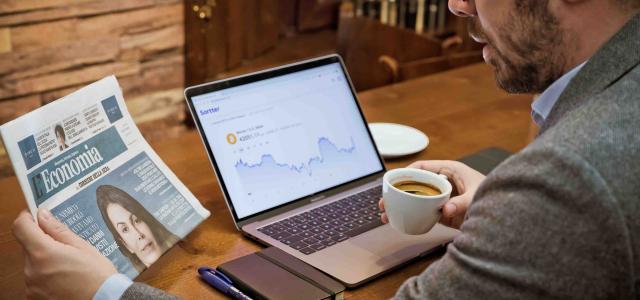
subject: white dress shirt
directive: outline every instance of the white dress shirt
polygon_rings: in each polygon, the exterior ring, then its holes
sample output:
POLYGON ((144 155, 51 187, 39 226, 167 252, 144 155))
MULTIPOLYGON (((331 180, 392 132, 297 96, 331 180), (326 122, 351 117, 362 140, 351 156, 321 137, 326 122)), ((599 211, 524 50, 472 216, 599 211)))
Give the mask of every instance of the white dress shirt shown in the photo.
POLYGON ((535 123, 540 127, 541 127, 559 98, 570 82, 578 73, 587 62, 584 62, 565 74, 548 87, 531 105, 532 109, 531 116, 535 123))
POLYGON ((121 298, 124 293, 133 283, 131 279, 124 275, 119 273, 117 273, 110 276, 100 287, 94 296, 92 300, 117 300, 121 298))

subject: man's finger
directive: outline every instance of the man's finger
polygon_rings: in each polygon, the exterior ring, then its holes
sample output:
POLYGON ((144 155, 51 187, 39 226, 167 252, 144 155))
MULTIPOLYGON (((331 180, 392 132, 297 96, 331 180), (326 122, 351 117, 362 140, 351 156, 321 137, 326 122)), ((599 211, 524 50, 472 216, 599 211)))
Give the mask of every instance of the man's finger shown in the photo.
POLYGON ((388 218, 386 214, 387 213, 383 213, 381 216, 381 221, 386 224, 389 222, 388 218))
POLYGON ((86 242, 73 232, 69 228, 54 217, 48 210, 44 209, 40 209, 38 212, 38 222, 41 228, 45 233, 49 235, 55 240, 64 244, 72 246, 78 248, 82 248, 86 247, 86 242))
POLYGON ((467 209, 468 203, 467 195, 461 195, 463 196, 454 197, 447 201, 443 207, 442 211, 444 216, 448 218, 453 218, 465 213, 467 209))
POLYGON ((12 230, 14 235, 19 243, 23 246, 27 252, 29 252, 36 248, 41 247, 45 247, 44 245, 46 242, 51 240, 38 226, 33 219, 32 215, 27 210, 23 210, 18 216, 14 222, 12 230))
POLYGON ((430 171, 436 173, 440 174, 449 175, 446 173, 455 173, 455 162, 451 161, 443 160, 425 160, 421 161, 417 161, 409 165, 408 168, 417 168, 430 171))
POLYGON ((443 216, 441 217, 439 222, 443 225, 450 227, 452 227, 451 223, 451 219, 447 217, 443 216))
POLYGON ((455 203, 451 203, 449 202, 445 204, 442 211, 443 212, 443 216, 447 218, 450 218, 456 215, 457 209, 457 207, 455 203))
POLYGON ((379 201, 378 205, 380 210, 384 211, 384 200, 381 198, 379 201))

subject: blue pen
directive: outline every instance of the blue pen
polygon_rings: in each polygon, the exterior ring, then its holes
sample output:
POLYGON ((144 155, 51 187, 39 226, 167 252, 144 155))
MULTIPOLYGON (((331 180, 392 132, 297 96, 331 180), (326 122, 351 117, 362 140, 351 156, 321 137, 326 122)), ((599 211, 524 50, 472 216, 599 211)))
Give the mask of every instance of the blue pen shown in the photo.
POLYGON ((203 280, 221 292, 229 296, 234 299, 243 300, 252 300, 252 299, 233 286, 233 282, 226 276, 220 272, 208 267, 201 267, 197 270, 203 280))

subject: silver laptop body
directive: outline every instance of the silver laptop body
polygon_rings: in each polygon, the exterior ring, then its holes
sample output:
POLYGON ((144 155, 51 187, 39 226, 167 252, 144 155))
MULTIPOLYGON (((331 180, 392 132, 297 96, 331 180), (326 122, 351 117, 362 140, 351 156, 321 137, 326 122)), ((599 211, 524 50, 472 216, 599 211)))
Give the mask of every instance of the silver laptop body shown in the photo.
POLYGON ((417 236, 404 235, 379 222, 379 213, 376 209, 385 168, 357 101, 355 92, 339 55, 330 55, 280 67, 191 87, 185 89, 185 97, 206 149, 236 227, 247 236, 264 244, 274 246, 327 273, 350 287, 354 287, 415 258, 429 253, 451 241, 459 231, 437 224, 428 234, 417 236))

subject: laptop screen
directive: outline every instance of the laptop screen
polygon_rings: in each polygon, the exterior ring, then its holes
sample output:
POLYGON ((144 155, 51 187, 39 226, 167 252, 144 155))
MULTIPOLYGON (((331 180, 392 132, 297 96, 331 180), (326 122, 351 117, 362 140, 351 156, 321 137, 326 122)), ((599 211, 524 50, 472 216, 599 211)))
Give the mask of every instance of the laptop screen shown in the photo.
POLYGON ((241 219, 383 170, 383 166, 371 139, 346 77, 339 61, 300 71, 215 91, 192 97, 193 108, 199 119, 201 129, 223 180, 237 217, 241 219))

